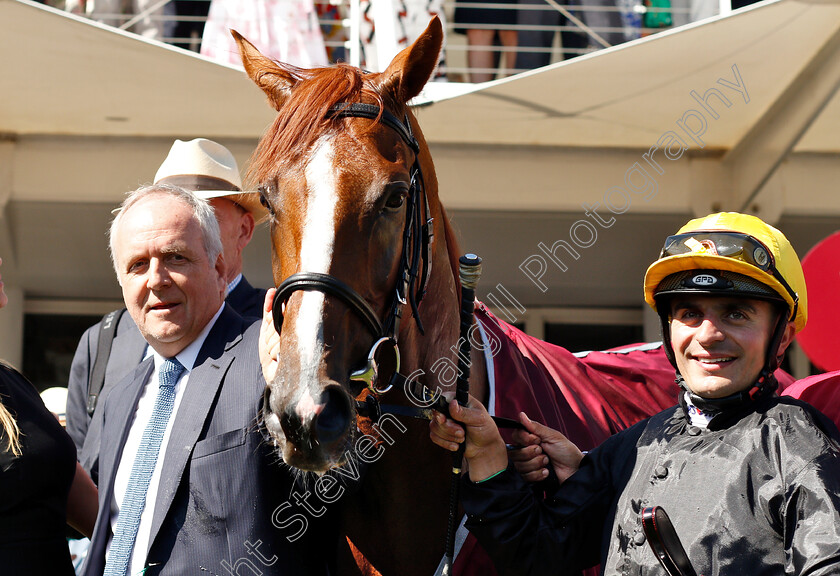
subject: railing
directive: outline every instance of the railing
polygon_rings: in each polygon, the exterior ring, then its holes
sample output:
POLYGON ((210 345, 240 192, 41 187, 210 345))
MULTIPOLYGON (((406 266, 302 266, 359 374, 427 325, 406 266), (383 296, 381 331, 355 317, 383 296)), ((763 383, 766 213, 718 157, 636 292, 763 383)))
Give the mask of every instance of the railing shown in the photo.
MULTIPOLYGON (((692 14, 687 0, 574 0, 576 4, 561 4, 554 0, 416 0, 214 0, 212 7, 210 0, 132 0, 136 13, 118 13, 122 0, 47 0, 53 4, 63 4, 69 10, 114 26, 199 52, 202 44, 201 32, 207 19, 220 30, 218 15, 225 8, 233 15, 229 26, 251 28, 252 34, 243 33, 262 49, 272 36, 271 18, 281 18, 289 27, 286 36, 293 36, 303 26, 310 26, 301 36, 320 44, 326 52, 324 63, 341 60, 373 70, 381 70, 398 50, 409 43, 422 31, 432 14, 438 13, 445 22, 446 42, 437 79, 458 82, 490 80, 584 54, 730 9, 728 0, 707 0, 706 13, 692 14)), ((272 57, 304 65, 312 62, 296 62, 288 55, 295 51, 282 45, 272 57)), ((226 55, 235 54, 235 49, 224 47, 226 55)))

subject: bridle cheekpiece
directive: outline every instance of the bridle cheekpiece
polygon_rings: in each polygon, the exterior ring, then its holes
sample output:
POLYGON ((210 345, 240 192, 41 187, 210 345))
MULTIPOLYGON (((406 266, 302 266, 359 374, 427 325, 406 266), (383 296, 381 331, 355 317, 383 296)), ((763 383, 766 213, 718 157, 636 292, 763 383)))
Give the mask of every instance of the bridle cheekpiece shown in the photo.
MULTIPOLYGON (((375 395, 385 394, 391 388, 400 368, 399 351, 397 343, 403 306, 409 304, 421 335, 424 331, 418 308, 426 292, 432 264, 431 256, 434 234, 434 227, 419 161, 419 145, 412 132, 408 114, 402 122, 391 112, 376 105, 361 103, 340 103, 330 109, 328 116, 335 118, 366 118, 377 121, 394 130, 416 155, 410 170, 410 187, 407 202, 399 275, 385 320, 382 322, 367 300, 345 282, 328 274, 312 272, 301 272, 290 275, 277 287, 273 305, 273 318, 276 331, 281 333, 285 304, 295 291, 317 291, 338 298, 360 318, 376 340, 368 355, 366 366, 350 374, 350 380, 364 383, 367 389, 375 395)), ((261 200, 266 205, 265 190, 261 189, 261 200)))

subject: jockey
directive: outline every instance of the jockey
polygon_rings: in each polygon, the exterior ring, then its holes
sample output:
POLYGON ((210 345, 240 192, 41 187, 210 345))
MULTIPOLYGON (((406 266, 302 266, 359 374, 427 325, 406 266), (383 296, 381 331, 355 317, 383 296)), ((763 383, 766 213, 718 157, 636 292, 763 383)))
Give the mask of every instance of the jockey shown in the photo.
POLYGON ((666 509, 697 573, 712 576, 737 574, 840 574, 840 434, 831 422, 805 402, 776 396, 774 373, 791 341, 807 320, 807 295, 800 261, 782 233, 754 216, 723 212, 691 221, 666 241, 659 258, 649 267, 645 279, 645 299, 660 315, 666 349, 683 391, 678 404, 615 435, 585 455, 560 433, 519 415, 527 431, 516 431, 513 440, 526 447, 508 454, 493 420, 475 398, 465 407, 451 403, 452 418, 464 426, 438 415, 431 425, 431 437, 436 444, 452 450, 464 441, 468 469, 462 494, 470 528, 503 574, 574 574, 600 563, 603 575, 662 573, 642 524, 642 510, 655 506, 666 509), (543 499, 525 482, 547 478, 549 465, 561 483, 543 499))
POLYGON ((659 259, 648 268, 644 283, 645 300, 658 314, 661 321, 664 350, 677 372, 677 383, 687 392, 686 400, 695 407, 705 407, 710 414, 718 413, 724 408, 751 401, 760 396, 773 393, 778 386, 773 373, 779 367, 794 333, 803 329, 807 321, 807 292, 801 264, 793 248, 781 232, 755 217, 736 213, 721 213, 690 221, 673 236, 667 238, 659 259), (690 365, 679 361, 684 358, 675 354, 671 337, 672 307, 675 300, 694 296, 741 298, 765 301, 771 304, 774 314, 771 319, 772 329, 761 369, 752 385, 725 397, 717 392, 704 397, 686 383, 682 368, 690 370, 690 365))

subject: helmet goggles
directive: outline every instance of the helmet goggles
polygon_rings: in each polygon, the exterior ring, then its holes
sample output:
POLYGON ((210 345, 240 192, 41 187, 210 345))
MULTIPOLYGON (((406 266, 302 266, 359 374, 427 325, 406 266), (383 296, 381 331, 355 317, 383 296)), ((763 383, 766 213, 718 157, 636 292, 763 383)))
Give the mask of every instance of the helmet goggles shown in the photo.
POLYGON ((696 231, 667 237, 659 259, 671 256, 676 256, 688 254, 714 256, 729 258, 746 263, 770 275, 777 280, 790 296, 794 304, 794 308, 791 312, 791 318, 795 316, 798 305, 798 296, 777 269, 773 253, 761 242, 753 236, 737 232, 721 231, 696 231))

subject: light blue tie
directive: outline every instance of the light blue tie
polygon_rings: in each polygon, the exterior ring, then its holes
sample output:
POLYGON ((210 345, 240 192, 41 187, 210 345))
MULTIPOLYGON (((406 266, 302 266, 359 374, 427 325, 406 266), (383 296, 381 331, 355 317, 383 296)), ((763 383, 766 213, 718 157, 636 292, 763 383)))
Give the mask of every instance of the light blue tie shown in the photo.
POLYGON ((146 499, 147 490, 155 467, 162 439, 172 412, 175 398, 174 387, 185 367, 175 359, 166 359, 159 371, 159 388, 152 414, 142 436, 138 450, 133 463, 127 489, 121 507, 114 535, 103 576, 126 576, 146 499))

